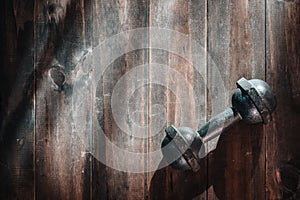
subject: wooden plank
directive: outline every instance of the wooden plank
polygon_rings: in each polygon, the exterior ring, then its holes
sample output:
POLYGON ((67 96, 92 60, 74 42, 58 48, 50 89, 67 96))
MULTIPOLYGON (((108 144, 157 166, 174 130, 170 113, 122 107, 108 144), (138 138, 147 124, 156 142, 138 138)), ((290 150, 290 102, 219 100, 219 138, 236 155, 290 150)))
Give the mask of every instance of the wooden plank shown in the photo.
MULTIPOLYGON (((145 100, 147 97, 147 87, 136 88, 147 76, 145 71, 134 74, 135 68, 146 63, 147 55, 147 50, 143 49, 139 49, 128 52, 125 52, 108 66, 98 66, 104 71, 102 75, 96 74, 96 76, 101 76, 100 81, 94 84, 97 91, 98 106, 96 111, 99 113, 98 122, 108 140, 119 147, 120 149, 132 152, 144 152, 146 145, 146 139, 136 137, 136 130, 133 125, 136 124, 143 126, 145 124, 147 108, 145 100), (116 104, 111 103, 113 91, 117 91, 118 100, 116 104), (130 99, 126 99, 127 92, 132 90, 133 88, 135 93, 131 94, 130 99), (113 113, 113 109, 124 110, 120 113, 113 113), (133 72, 132 79, 125 78, 133 72), (128 128, 120 127, 120 122, 128 128), (117 84, 121 81, 121 85, 117 84)), ((108 143, 106 143, 106 160, 104 164, 113 163, 117 166, 108 165, 105 167, 101 162, 94 158, 92 176, 93 180, 92 199, 143 199, 147 198, 146 176, 143 172, 145 165, 143 156, 137 165, 141 163, 142 169, 141 173, 133 173, 129 170, 115 168, 122 165, 122 159, 125 163, 130 162, 130 158, 125 155, 119 155, 115 149, 111 149, 108 143)), ((148 26, 148 5, 147 1, 96 1, 94 4, 94 16, 96 16, 94 23, 95 30, 93 34, 94 40, 94 44, 109 41, 115 34, 121 34, 125 31, 148 26)), ((137 41, 130 38, 116 42, 125 43, 123 47, 126 50, 137 41)), ((100 55, 93 54, 94 58, 98 56, 100 60, 107 59, 102 57, 104 52, 99 52, 100 55)), ((136 42, 147 42, 146 35, 142 35, 141 40, 136 42)))
MULTIPOLYGON (((87 199, 90 195, 89 186, 89 156, 87 156, 84 138, 90 138, 82 132, 76 132, 74 126, 74 116, 72 104, 73 99, 72 92, 73 77, 74 70, 83 51, 90 43, 86 27, 90 18, 85 18, 88 13, 84 12, 90 10, 88 1, 35 1, 34 17, 35 21, 35 46, 36 94, 36 107, 35 164, 35 198, 40 199, 87 199)), ((86 96, 83 100, 88 101, 90 97, 86 96)))
POLYGON ((298 140, 299 142, 299 123, 300 119, 299 108, 299 76, 300 70, 299 61, 300 39, 299 41, 300 27, 300 18, 299 14, 300 8, 300 2, 298 0, 294 1, 267 1, 267 79, 276 94, 277 102, 277 106, 273 121, 266 130, 267 166, 266 182, 267 194, 266 199, 299 199, 299 160, 300 158, 298 140))
MULTIPOLYGON (((89 188, 91 192, 90 195, 90 199, 108 199, 107 175, 106 170, 106 165, 93 156, 91 156, 91 169, 90 174, 91 180, 90 178, 91 184, 89 188)), ((100 1, 93 1, 92 6, 92 18, 93 16, 92 25, 93 29, 91 37, 92 37, 92 48, 96 48, 99 44, 99 43, 103 42, 104 38, 100 37, 102 36, 99 28, 104 25, 100 22, 102 11, 100 8, 102 5, 100 1)), ((98 120, 94 123, 99 123, 99 126, 102 128, 104 124, 104 119, 103 121, 104 115, 103 110, 104 107, 102 95, 102 87, 98 86, 100 89, 97 88, 98 83, 93 83, 94 91, 96 87, 97 98, 99 98, 99 102, 97 103, 98 107, 93 109, 93 114, 95 117, 95 109, 99 109, 98 120)), ((94 133, 92 136, 92 141, 94 140, 94 133)))
POLYGON ((31 199, 34 192, 34 164, 33 159, 34 137, 34 127, 33 86, 34 81, 33 76, 33 50, 32 46, 33 40, 33 16, 31 11, 33 8, 33 1, 19 1, 1 1, 0 11, 1 15, 1 52, 2 66, 0 70, 0 95, 1 99, 0 114, 0 172, 1 183, 0 184, 0 199, 31 199))
MULTIPOLYGON (((206 1, 185 1, 177 0, 175 1, 150 1, 150 27, 154 27, 162 29, 160 32, 150 30, 150 45, 152 48, 158 46, 157 43, 167 43, 161 49, 151 49, 149 60, 152 65, 150 65, 149 80, 155 82, 158 76, 162 76, 166 79, 160 83, 161 85, 152 84, 150 88, 149 98, 150 134, 153 139, 149 146, 149 152, 157 150, 165 134, 163 129, 168 125, 173 124, 178 127, 181 126, 188 126, 196 129, 205 122, 206 110, 206 106, 205 102, 206 96, 206 11, 206 1), (169 30, 169 34, 162 36, 163 30, 169 30), (162 123, 164 123, 162 129, 159 129, 162 123), (195 66, 197 62, 199 66, 195 66), (200 99, 204 101, 196 101, 200 99)), ((148 176, 152 177, 150 187, 150 199, 206 199, 206 163, 205 159, 201 165, 201 170, 197 173, 189 171, 179 171, 175 170, 170 167, 165 167, 148 176)))
MULTIPOLYGON (((259 0, 255 1, 247 1, 227 0, 225 1, 208 1, 208 51, 212 59, 208 65, 208 79, 209 83, 208 100, 209 118, 223 110, 222 106, 231 106, 231 101, 232 90, 235 89, 235 82, 244 75, 247 79, 258 78, 264 79, 265 73, 265 59, 264 55, 265 49, 265 20, 264 1, 259 0), (221 97, 223 92, 216 83, 220 82, 217 77, 220 72, 225 89, 225 96, 221 97), (215 62, 217 68, 212 67, 215 62), (219 100, 225 100, 225 104, 219 100)), ((209 199, 265 199, 265 194, 264 188, 265 182, 264 178, 265 170, 265 158, 264 133, 261 125, 255 126, 251 126, 241 123, 221 137, 217 148, 209 157, 208 171, 209 176, 208 187, 210 187, 208 194, 209 199)))

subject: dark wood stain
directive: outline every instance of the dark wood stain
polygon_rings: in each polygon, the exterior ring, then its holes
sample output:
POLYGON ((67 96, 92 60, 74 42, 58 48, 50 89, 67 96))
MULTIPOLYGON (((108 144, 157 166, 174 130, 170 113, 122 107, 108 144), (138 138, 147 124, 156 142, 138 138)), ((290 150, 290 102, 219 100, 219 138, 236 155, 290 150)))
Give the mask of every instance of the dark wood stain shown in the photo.
MULTIPOLYGON (((2 63, 0 73, 0 199, 300 199, 300 156, 299 152, 300 92, 299 86, 300 82, 300 1, 242 0, 207 1, 183 0, 112 0, 38 0, 2 0, 0 4, 0 39, 1 43, 0 56, 2 63), (132 173, 121 172, 104 165, 92 155, 83 143, 91 144, 96 136, 94 132, 89 132, 78 135, 74 134, 74 121, 72 108, 74 79, 77 70, 83 68, 85 63, 78 59, 110 37, 123 31, 150 26, 177 31, 193 38, 186 46, 182 47, 179 36, 171 36, 172 43, 164 49, 138 49, 122 55, 112 63, 102 75, 99 82, 87 84, 85 88, 88 94, 81 99, 89 106, 83 111, 86 116, 98 114, 98 119, 94 123, 98 123, 108 138, 120 147, 132 151, 151 152, 159 148, 164 133, 157 134, 158 123, 164 120, 164 127, 172 123, 178 126, 189 126, 196 129, 216 114, 215 109, 218 109, 216 94, 225 93, 224 109, 231 104, 230 99, 236 82, 240 77, 265 79, 275 91, 278 104, 272 122, 266 126, 252 126, 241 123, 221 136, 217 149, 201 160, 201 171, 196 173, 188 171, 180 172, 166 166, 154 172, 132 173), (117 125, 112 112, 111 97, 114 87, 122 77, 139 65, 147 65, 151 63, 165 64, 171 67, 163 72, 165 86, 147 85, 137 90, 129 111, 139 113, 134 118, 137 122, 148 126, 145 139, 131 138, 117 125), (193 42, 197 42, 205 51, 204 74, 200 74, 189 61, 169 51, 168 47, 184 48, 185 54, 193 60, 193 42), (169 89, 175 81, 169 75, 174 69, 187 79, 192 89, 183 92, 181 83, 176 85, 173 92, 169 89), (178 96, 188 93, 184 101, 192 110, 182 111, 178 96), (225 92, 216 87, 218 71, 224 82, 225 92), (200 106, 191 101, 193 95, 200 96, 205 100, 200 106), (191 117, 190 122, 180 123, 184 111, 191 117), (97 105, 92 104, 97 97, 97 105)), ((140 80, 146 81, 154 79, 156 75, 155 66, 150 65, 143 73, 136 75, 136 79, 124 81, 122 97, 132 87, 138 85, 140 80)), ((154 165, 146 154, 141 161, 146 171, 154 165)), ((143 39, 151 47, 154 43, 155 33, 150 32, 143 39)), ((127 46, 132 45, 135 41, 128 39, 127 46)), ((88 116, 85 122, 90 122, 88 116)), ((106 147, 104 154, 110 148, 106 147)))
MULTIPOLYGON (((232 92, 235 87, 235 82, 242 76, 249 78, 256 77, 261 79, 265 79, 265 58, 264 54, 265 50, 264 5, 265 1, 209 1, 208 24, 208 52, 211 52, 222 77, 228 94, 227 98, 228 102, 227 106, 231 106, 231 96, 232 92)), ((264 187, 265 183, 265 158, 264 133, 261 125, 253 127, 249 126, 240 121, 239 125, 230 130, 222 136, 218 145, 218 149, 209 156, 208 173, 212 183, 212 187, 209 191, 210 198, 227 199, 264 199, 265 195, 265 191, 264 187)), ((212 88, 217 80, 212 79, 214 71, 209 68, 210 74, 208 80, 212 82, 212 88)), ((208 108, 213 109, 214 98, 208 97, 210 103, 208 108)))
POLYGON ((299 147, 296 141, 299 141, 299 125, 300 117, 298 109, 298 101, 297 97, 298 89, 295 85, 299 84, 299 79, 296 78, 299 71, 299 32, 299 1, 295 1, 287 3, 269 1, 267 9, 267 51, 267 80, 271 85, 276 93, 277 101, 277 106, 273 121, 265 130, 267 134, 266 141, 267 158, 266 162, 267 170, 266 176, 267 194, 267 198, 274 199, 284 198, 287 199, 299 199, 299 187, 294 188, 287 190, 289 184, 294 183, 294 178, 290 179, 290 183, 286 183, 287 178, 285 176, 295 172, 294 168, 299 169, 299 147), (288 164, 295 167, 285 167, 288 164))

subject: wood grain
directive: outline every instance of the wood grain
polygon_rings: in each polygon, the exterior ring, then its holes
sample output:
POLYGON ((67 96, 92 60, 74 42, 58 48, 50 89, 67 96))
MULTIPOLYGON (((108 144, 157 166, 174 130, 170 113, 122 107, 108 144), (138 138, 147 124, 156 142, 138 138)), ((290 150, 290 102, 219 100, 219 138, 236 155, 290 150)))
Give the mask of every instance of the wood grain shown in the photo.
POLYGON ((300 8, 299 1, 267 1, 267 80, 271 85, 276 94, 277 102, 277 106, 273 122, 266 130, 267 170, 266 177, 267 199, 299 199, 298 174, 288 175, 293 173, 294 169, 299 170, 299 147, 296 141, 299 141, 299 126, 300 116, 298 108, 298 90, 299 80, 298 76, 300 67, 299 64, 299 50, 300 46, 299 39, 299 35, 300 31, 299 26, 300 21, 299 10, 300 8), (292 167, 285 167, 289 165, 292 167))
MULTIPOLYGON (((107 67, 98 83, 96 83, 97 97, 101 103, 98 109, 103 112, 99 118, 99 123, 104 132, 105 136, 114 144, 120 148, 132 152, 145 152, 146 144, 146 139, 135 137, 135 130, 132 126, 133 123, 137 123, 142 126, 147 123, 147 103, 148 87, 136 88, 134 87, 139 84, 139 80, 144 80, 147 76, 146 71, 135 75, 132 80, 126 79, 122 82, 122 91, 117 94, 121 101, 118 102, 117 107, 128 105, 132 106, 127 110, 131 113, 121 113, 118 115, 125 115, 126 121, 116 122, 116 117, 121 117, 113 114, 111 101, 113 91, 116 90, 118 81, 137 66, 147 63, 147 50, 142 49, 129 52, 125 52, 125 54, 115 60, 108 66, 99 66, 103 69, 107 67), (126 98, 126 92, 130 91, 132 87, 136 90, 131 99, 132 103, 123 101, 130 101, 126 98), (128 130, 125 130, 118 126, 117 122, 124 123, 128 130), (137 116, 132 114, 138 113, 137 116)), ((148 1, 97 1, 94 5, 94 15, 97 16, 94 23, 96 27, 93 33, 95 39, 95 43, 101 44, 101 42, 107 41, 113 36, 119 33, 133 29, 147 27, 148 25, 147 15, 148 11, 148 1)), ((94 160, 93 169, 93 199, 99 199, 103 198, 112 199, 143 199, 147 198, 147 176, 143 173, 134 173, 119 171, 108 166, 104 168, 98 161, 94 160), (99 172, 105 177, 106 182, 98 184, 99 172), (104 173, 99 171, 104 170, 104 173)), ((121 160, 124 155, 113 156, 118 154, 108 147, 106 149, 106 159, 108 163, 113 159, 113 163, 122 165, 121 160)), ((147 167, 142 163, 146 163, 145 158, 141 158, 140 163, 141 161, 143 168, 147 167)), ((134 41, 128 38, 127 45, 130 46, 134 41)), ((148 38, 140 38, 144 41, 148 38)), ((93 55, 101 57, 101 51, 99 55, 93 55)))
MULTIPOLYGON (((209 1, 208 6, 208 50, 217 68, 213 68, 213 62, 208 63, 208 82, 209 87, 208 98, 208 114, 209 118, 221 111, 220 104, 221 89, 216 83, 221 82, 215 78, 219 70, 225 87, 225 98, 228 102, 224 106, 231 106, 231 95, 236 87, 235 83, 242 75, 248 79, 255 78, 265 79, 265 40, 264 1, 228 1, 209 1)), ((221 138, 217 148, 209 157, 208 172, 209 170, 209 181, 212 185, 209 191, 209 199, 261 199, 265 198, 264 189, 265 180, 264 176, 265 172, 265 158, 264 133, 261 125, 255 126, 245 125, 242 121, 241 123, 223 135, 221 138)))
POLYGON ((84 1, 57 2, 55 1, 36 1, 34 10, 35 24, 35 68, 36 72, 35 83, 36 88, 35 97, 36 106, 35 143, 35 198, 40 199, 84 199, 89 197, 89 193, 85 194, 84 185, 87 183, 84 178, 89 177, 85 170, 88 163, 88 158, 85 153, 86 150, 82 143, 80 135, 74 133, 72 111, 72 73, 77 63, 76 58, 80 52, 86 48, 86 41, 91 39, 85 37, 85 26, 86 22, 84 16, 85 7, 84 1), (52 75, 50 70, 58 71, 57 75, 52 75))
MULTIPOLYGON (((201 96, 201 99, 206 99, 206 93, 205 85, 206 81, 206 63, 205 65, 206 54, 202 54, 200 58, 204 64, 200 66, 194 66, 194 62, 193 51, 200 51, 195 49, 195 43, 205 51, 206 45, 206 2, 186 1, 168 1, 150 1, 150 26, 159 28, 172 30, 181 33, 179 34, 172 33, 165 39, 171 41, 170 45, 161 50, 155 49, 151 49, 150 56, 150 63, 157 63, 165 65, 165 68, 162 72, 166 78, 163 87, 153 85, 150 91, 150 116, 155 115, 155 108, 156 104, 163 105, 166 111, 166 122, 165 127, 171 124, 178 126, 188 126, 197 129, 200 124, 205 122, 205 101, 200 105, 195 105, 195 96, 201 96), (170 49, 175 49, 183 47, 187 49, 181 53, 187 56, 183 57, 177 52, 170 52, 170 49), (171 76, 173 70, 185 78, 183 82, 177 82, 180 80, 179 75, 171 76), (187 36, 189 39, 187 43, 183 42, 181 34, 187 36), (188 119, 181 119, 182 116, 189 116, 188 119), (187 88, 186 84, 191 84, 191 89, 187 88), (172 87, 175 81, 176 87, 172 87), (202 69, 197 71, 197 67, 202 69)), ((152 178, 150 188, 150 199, 206 199, 206 194, 205 190, 206 184, 206 166, 205 159, 201 166, 202 168, 200 172, 196 174, 189 172, 182 172, 169 167, 160 169, 159 171, 155 172, 152 178)), ((156 134, 154 130, 158 124, 155 118, 150 118, 150 134, 156 134)), ((150 143, 150 150, 157 148, 158 144, 163 138, 156 138, 160 140, 150 143)), ((155 32, 150 37, 150 47, 155 43, 155 32)), ((158 72, 150 68, 150 76, 155 77, 158 72)))
MULTIPOLYGON (((0 57, 2 62, 0 76, 0 199, 299 199, 299 183, 300 157, 299 150, 300 92, 299 88, 300 0, 226 0, 222 1, 168 0, 112 0, 22 0, 2 0, 0 4, 0 57), (187 126, 197 129, 216 114, 232 104, 230 100, 237 80, 243 76, 249 79, 258 78, 266 80, 274 90, 277 100, 277 106, 272 122, 266 126, 250 126, 242 122, 222 135, 216 150, 201 161, 201 171, 196 173, 189 171, 181 172, 166 166, 154 172, 146 171, 164 164, 164 160, 159 163, 150 156, 151 151, 159 150, 166 125, 187 126), (107 52, 91 51, 113 36, 122 32, 144 27, 154 27, 175 32, 166 38, 157 38, 159 34, 148 29, 140 40, 151 48, 134 50, 125 53, 111 63, 101 75, 98 82, 93 82, 98 65, 93 58, 100 57, 107 52), (106 143, 96 143, 97 133, 94 128, 96 124, 103 129, 106 137, 121 148, 129 151, 146 153, 140 161, 145 173, 124 172, 107 166, 92 153, 99 145, 105 145, 100 153, 105 154, 105 161, 110 162, 116 151, 112 151, 106 143), (121 101, 119 106, 128 105, 125 119, 129 129, 125 130, 120 127, 112 108, 112 95, 121 80, 123 88, 118 95, 121 101), (144 138, 135 137, 134 123, 146 128, 142 133, 144 138), (127 105, 123 100, 131 88, 135 88, 127 105), (153 83, 158 76, 164 78, 159 84, 153 83), (166 45, 157 50, 157 40, 166 45), (76 109, 80 100, 85 107, 80 110, 76 109), (81 84, 78 77, 81 73, 86 73, 81 84), (202 67, 200 71, 193 61, 198 60, 202 67), (81 59, 90 54, 91 60, 81 59), (182 51, 182 55, 168 49, 182 51), (139 73, 133 73, 142 64, 139 73), (131 73, 131 79, 123 79, 131 73), (176 79, 179 73, 183 79, 176 79), (224 90, 218 84, 221 80, 224 90), (191 88, 185 88, 186 81, 191 88)), ((125 49, 135 45, 137 41, 129 37, 124 41, 125 49)))
POLYGON ((26 1, 26 5, 19 1, 3 1, 1 4, 1 51, 2 65, 0 71, 0 80, 1 112, 0 122, 1 126, 0 133, 0 175, 1 179, 0 190, 0 199, 30 199, 34 192, 34 162, 33 158, 34 144, 34 122, 35 118, 34 111, 34 100, 33 102, 34 86, 33 60, 34 52, 32 47, 33 39, 33 16, 29 9, 33 9, 33 1, 26 1))

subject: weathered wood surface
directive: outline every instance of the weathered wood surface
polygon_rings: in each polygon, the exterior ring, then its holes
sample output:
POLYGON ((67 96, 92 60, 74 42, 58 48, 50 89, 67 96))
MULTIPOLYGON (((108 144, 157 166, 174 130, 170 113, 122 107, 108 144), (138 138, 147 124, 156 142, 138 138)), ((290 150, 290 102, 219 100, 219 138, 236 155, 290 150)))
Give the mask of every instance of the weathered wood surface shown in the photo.
MULTIPOLYGON (((299 87, 300 1, 238 0, 211 1, 157 0, 130 1, 86 0, 25 0, 3 0, 0 4, 1 52, 2 66, 0 70, 0 120, 1 124, 0 147, 0 199, 299 199, 299 181, 300 159, 299 150, 300 92, 299 87), (196 129, 220 111, 230 105, 230 99, 236 81, 241 77, 266 79, 275 92, 278 105, 272 122, 266 126, 251 126, 240 123, 221 137, 217 149, 201 161, 201 172, 179 172, 167 166, 155 171, 148 170, 159 166, 149 154, 159 149, 164 134, 162 129, 171 123, 177 126, 189 126, 196 129), (138 49, 126 52, 111 63, 98 78, 96 58, 110 51, 90 51, 120 32, 147 27, 154 27, 176 31, 160 42, 172 41, 159 50, 150 47, 157 46, 158 32, 147 30, 140 40, 150 48, 138 49), (105 136, 118 146, 129 151, 145 153, 139 161, 144 173, 123 172, 101 163, 90 147, 98 148, 96 123, 104 130, 105 136), (112 96, 121 80, 122 89, 117 97, 126 100, 127 91, 135 90, 127 105, 126 122, 129 128, 125 131, 114 116, 112 96), (182 75, 190 87, 186 88, 179 78, 170 76, 175 71, 182 75), (142 138, 136 138, 136 124, 144 129, 142 138), (194 60, 200 63, 200 69, 192 65, 194 60), (159 84, 148 84, 158 81, 157 77, 164 77, 159 84), (185 36, 190 38, 189 42, 183 43, 185 36), (224 89, 218 87, 221 78, 224 89), (82 84, 78 84, 78 77, 82 78, 82 84), (73 105, 80 100, 83 105, 73 105), (189 118, 182 120, 182 115, 189 118), (79 91, 75 87, 83 87, 79 91), (87 60, 81 59, 87 55, 87 60)), ((104 160, 109 163, 112 155, 119 153, 110 149, 109 144, 102 144, 101 154, 105 155, 104 160)), ((125 40, 125 49, 129 49, 137 43, 130 37, 125 40)))
POLYGON ((33 43, 34 39, 33 34, 34 30, 33 17, 33 1, 20 2, 16 5, 9 1, 3 1, 0 3, 1 11, 1 55, 2 63, 0 71, 1 103, 0 111, 1 115, 0 157, 0 177, 3 181, 0 185, 0 199, 31 199, 34 195, 34 151, 35 147, 34 142, 34 124, 35 120, 34 103, 34 79, 33 62, 34 52, 33 43))
MULTIPOLYGON (((235 82, 242 76, 247 77, 265 78, 265 19, 265 10, 264 8, 265 2, 261 0, 251 1, 230 0, 228 1, 208 1, 208 51, 212 56, 213 60, 217 65, 223 79, 226 90, 225 98, 228 102, 226 106, 230 106, 232 91, 236 87, 235 82)), ((209 191, 209 199, 264 199, 265 195, 265 151, 264 134, 262 126, 249 126, 241 123, 222 136, 218 145, 218 149, 209 156, 208 170, 210 184, 212 185, 209 191)), ((210 111, 219 105, 213 102, 219 100, 214 98, 216 91, 212 89, 208 99, 209 105, 207 110, 210 111)), ((209 64, 208 79, 213 87, 217 81, 214 77, 215 72, 209 64)), ((216 114, 209 112, 209 118, 216 114)))
POLYGON ((275 1, 267 1, 267 8, 266 24, 267 30, 266 60, 267 80, 271 85, 276 93, 278 105, 274 117, 274 122, 265 129, 266 135, 266 162, 266 183, 267 189, 266 197, 270 199, 277 199, 281 198, 288 199, 300 199, 299 188, 299 162, 300 154, 298 142, 299 140, 299 124, 300 120, 299 105, 299 92, 300 78, 299 80, 300 65, 299 58, 300 42, 299 38, 300 30, 300 18, 299 14, 300 8, 300 1, 275 1))

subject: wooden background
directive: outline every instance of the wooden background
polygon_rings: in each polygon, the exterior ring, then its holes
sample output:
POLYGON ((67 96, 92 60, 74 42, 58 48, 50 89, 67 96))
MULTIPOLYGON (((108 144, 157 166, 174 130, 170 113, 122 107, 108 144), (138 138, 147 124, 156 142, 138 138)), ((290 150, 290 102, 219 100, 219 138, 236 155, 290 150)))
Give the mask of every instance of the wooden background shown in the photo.
MULTIPOLYGON (((0 199, 300 199, 300 183, 299 179, 300 161, 299 137, 300 125, 300 0, 294 0, 113 0, 1 0, 0 5, 0 39, 1 43, 0 94, 0 121, 1 125, 0 146, 0 199), (266 126, 251 126, 240 123, 221 137, 218 148, 202 161, 200 172, 179 172, 168 167, 156 171, 135 174, 118 171, 104 165, 89 153, 78 137, 73 134, 72 101, 72 91, 74 71, 80 63, 78 57, 88 49, 95 47, 108 38, 123 31, 150 26, 172 29, 191 37, 205 49, 217 65, 227 90, 225 106, 230 106, 231 91, 235 88, 235 83, 241 76, 264 79, 270 84, 276 95, 278 105, 272 122, 266 126), (49 70, 54 68, 63 72, 55 74, 49 77, 49 70)), ((198 128, 213 115, 215 72, 211 62, 207 60, 204 81, 208 87, 197 86, 199 76, 191 65, 184 59, 167 51, 155 49, 141 49, 127 53, 115 60, 104 74, 97 86, 98 107, 100 111, 98 120, 106 135, 121 147, 144 152, 150 152, 161 143, 161 136, 151 140, 130 138, 123 134, 113 119, 110 102, 110 96, 117 81, 135 66, 153 62, 167 63, 189 80, 197 95, 204 95, 205 102, 198 113, 202 118, 194 128, 198 128)), ((168 92, 168 87, 148 86, 139 91, 140 104, 134 105, 141 114, 137 119, 140 123, 150 124, 147 133, 149 137, 154 134, 152 128, 160 120, 179 126, 180 107, 175 94, 168 92), (160 115, 156 108, 156 104, 161 104, 167 111, 165 115, 160 115)), ((151 76, 152 72, 150 68, 137 76, 151 76)), ((146 170, 150 164, 145 156, 144 161, 146 170)), ((192 55, 193 49, 189 46, 186 51, 192 55)), ((175 45, 180 42, 177 38, 172 38, 175 45)), ((151 47, 151 34, 147 38, 151 47)), ((124 91, 130 85, 129 81, 124 87, 124 91)), ((166 86, 170 83, 166 74, 166 86)), ((83 101, 90 103, 87 96, 83 101)), ((95 110, 87 110, 88 114, 95 110)), ((191 117, 195 114, 191 109, 191 117)))

